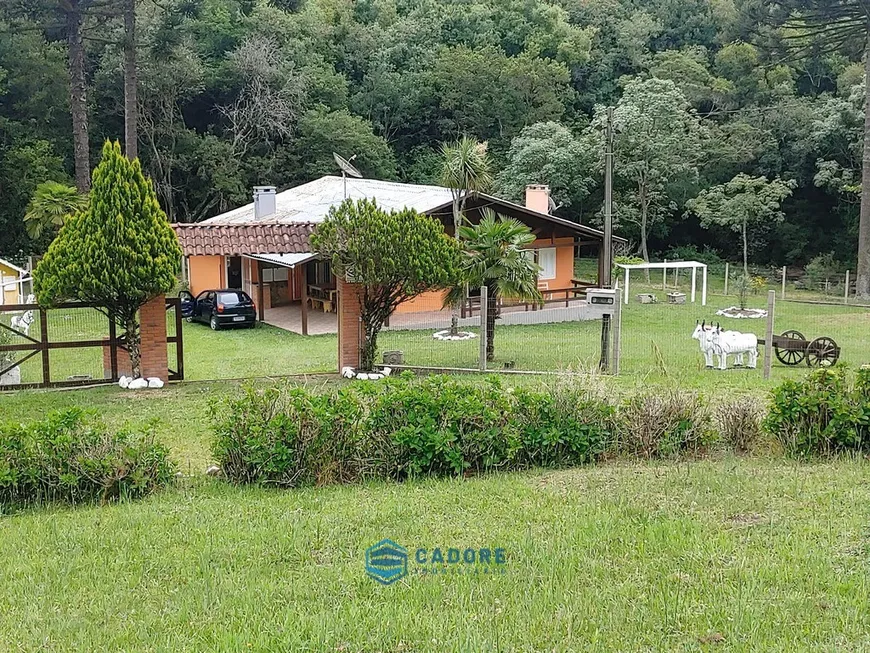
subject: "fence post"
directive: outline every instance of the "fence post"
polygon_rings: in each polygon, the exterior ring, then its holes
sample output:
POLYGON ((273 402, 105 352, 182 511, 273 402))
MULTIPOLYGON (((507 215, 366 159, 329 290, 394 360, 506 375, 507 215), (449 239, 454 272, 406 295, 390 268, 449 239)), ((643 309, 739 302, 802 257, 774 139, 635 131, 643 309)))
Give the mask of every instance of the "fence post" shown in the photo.
POLYGON ((663 282, 662 289, 664 292, 667 288, 667 279, 668 273, 666 265, 667 263, 667 259, 664 260, 663 275, 663 282))
POLYGON ((42 352, 42 361, 43 383, 48 386, 51 382, 49 343, 47 313, 45 308, 40 307, 39 311, 40 321, 40 336, 42 352))
POLYGON ((786 280, 787 270, 786 266, 783 266, 782 271, 782 282, 781 299, 785 299, 786 289, 786 280))
POLYGON ((487 330, 488 308, 488 290, 486 286, 481 286, 480 293, 480 333, 479 370, 484 373, 487 368, 487 357, 488 335, 487 330))
POLYGON ((774 320, 776 292, 771 289, 768 293, 768 311, 765 338, 764 364, 763 377, 766 380, 770 379, 771 373, 773 346, 774 320))
POLYGON ((845 276, 845 286, 844 299, 844 303, 848 303, 849 296, 850 278, 850 272, 851 271, 847 270, 845 276))
POLYGON ((727 261, 725 264, 725 273, 724 288, 724 292, 723 294, 727 296, 728 295, 729 275, 729 264, 727 261))
POLYGON ((618 376, 620 372, 621 346, 621 297, 622 291, 617 287, 614 308, 614 313, 612 319, 612 331, 611 329, 612 341, 611 372, 614 376, 618 376))

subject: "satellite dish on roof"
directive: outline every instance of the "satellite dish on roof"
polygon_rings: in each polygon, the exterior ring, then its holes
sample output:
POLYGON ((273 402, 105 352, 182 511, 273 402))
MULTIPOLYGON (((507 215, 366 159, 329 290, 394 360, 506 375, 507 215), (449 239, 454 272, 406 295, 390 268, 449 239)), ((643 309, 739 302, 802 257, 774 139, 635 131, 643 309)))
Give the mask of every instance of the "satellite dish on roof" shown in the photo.
POLYGON ((350 159, 346 160, 337 153, 333 153, 334 158, 336 163, 342 172, 343 175, 349 175, 356 178, 362 178, 363 175, 350 163, 357 157, 354 154, 350 159))
POLYGON ((563 206, 562 204, 557 204, 551 195, 548 199, 548 211, 552 214, 563 206))
POLYGON ((344 199, 347 199, 347 175, 357 178, 361 178, 364 176, 351 163, 356 157, 356 155, 351 156, 350 159, 345 159, 337 153, 333 152, 333 156, 336 163, 341 171, 344 187, 344 199))

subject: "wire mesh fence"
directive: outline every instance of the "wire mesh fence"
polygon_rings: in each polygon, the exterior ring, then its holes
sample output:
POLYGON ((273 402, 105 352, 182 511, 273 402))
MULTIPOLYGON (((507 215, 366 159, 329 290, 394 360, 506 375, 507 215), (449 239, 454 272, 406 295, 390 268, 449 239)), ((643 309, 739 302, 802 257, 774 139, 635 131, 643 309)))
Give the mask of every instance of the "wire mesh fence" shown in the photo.
POLYGON ((0 352, 0 371, 4 372, 0 381, 0 385, 38 384, 49 383, 72 383, 106 378, 105 358, 107 347, 100 346, 110 338, 108 318, 95 308, 87 306, 77 306, 54 309, 43 312, 33 308, 0 311, 0 344, 14 347, 0 352), (51 343, 51 348, 42 347, 44 343, 51 343))
MULTIPOLYGON (((870 307, 857 303, 852 292, 847 298, 847 275, 830 275, 823 280, 814 275, 787 273, 784 300, 781 269, 764 276, 760 273, 738 281, 733 273, 726 277, 724 267, 709 270, 707 304, 703 304, 700 292, 692 303, 690 272, 675 270, 652 272, 648 282, 643 274, 633 275, 631 293, 621 311, 621 374, 642 383, 666 381, 674 384, 705 387, 717 383, 755 388, 770 385, 762 377, 765 346, 771 348, 773 382, 802 375, 811 367, 838 364, 857 366, 870 362, 870 307), (749 369, 749 355, 735 368, 735 356, 728 358, 726 375, 708 369, 700 341, 692 337, 697 323, 718 324, 722 330, 754 334, 759 342, 757 368, 749 369), (777 291, 772 340, 766 342, 768 292, 777 291)), ((488 371, 587 372, 599 370, 603 354, 601 312, 593 310, 585 296, 550 298, 540 306, 502 305, 490 339, 491 351, 485 366, 488 371)), ((479 308, 467 310, 457 323, 458 334, 451 332, 451 311, 397 314, 380 337, 379 348, 388 363, 424 368, 480 370, 481 364, 480 336, 485 331, 479 308)))

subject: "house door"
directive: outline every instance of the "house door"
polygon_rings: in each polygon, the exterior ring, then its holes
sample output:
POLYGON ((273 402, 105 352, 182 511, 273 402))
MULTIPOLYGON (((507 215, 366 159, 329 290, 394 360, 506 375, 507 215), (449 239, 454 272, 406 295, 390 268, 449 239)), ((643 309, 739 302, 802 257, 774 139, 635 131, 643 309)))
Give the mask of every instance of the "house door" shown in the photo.
POLYGON ((242 290, 242 261, 241 257, 227 257, 227 287, 230 289, 235 289, 242 290))

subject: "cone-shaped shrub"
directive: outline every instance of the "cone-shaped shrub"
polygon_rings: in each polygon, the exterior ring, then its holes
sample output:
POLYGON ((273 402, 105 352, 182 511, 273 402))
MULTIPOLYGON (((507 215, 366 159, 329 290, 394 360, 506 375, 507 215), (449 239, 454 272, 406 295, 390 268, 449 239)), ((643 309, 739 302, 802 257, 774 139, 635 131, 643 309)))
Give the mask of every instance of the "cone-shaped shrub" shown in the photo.
POLYGON ((76 300, 98 304, 122 329, 129 352, 134 377, 140 374, 140 336, 138 310, 143 303, 174 288, 182 254, 176 237, 159 205, 151 182, 144 177, 138 160, 129 161, 122 155, 119 143, 106 142, 101 161, 94 172, 88 209, 69 218, 34 271, 35 290, 39 303, 49 305, 63 301, 76 300))

